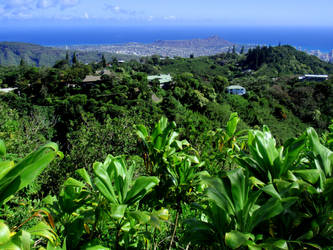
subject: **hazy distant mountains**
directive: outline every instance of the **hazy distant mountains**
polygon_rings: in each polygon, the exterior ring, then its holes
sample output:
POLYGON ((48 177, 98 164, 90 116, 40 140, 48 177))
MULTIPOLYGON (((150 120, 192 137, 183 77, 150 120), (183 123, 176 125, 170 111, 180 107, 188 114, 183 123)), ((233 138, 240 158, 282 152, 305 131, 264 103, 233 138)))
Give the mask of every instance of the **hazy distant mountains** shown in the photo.
MULTIPOLYGON (((165 57, 188 57, 192 55, 197 56, 205 56, 214 55, 229 51, 234 46, 239 53, 242 45, 232 43, 217 36, 212 36, 204 39, 178 40, 159 40, 149 44, 136 43, 101 45, 75 45, 67 47, 46 47, 34 44, 15 42, 0 42, 0 65, 19 65, 22 58, 28 65, 43 66, 53 66, 57 61, 65 59, 67 51, 71 59, 73 52, 76 51, 78 60, 83 63, 89 63, 101 60, 103 54, 107 61, 111 61, 113 57, 123 60, 137 59, 143 56, 159 55, 165 57)), ((246 51, 253 46, 244 46, 246 51)))
POLYGON ((0 65, 18 65, 23 58, 28 64, 32 64, 37 66, 46 65, 50 65, 54 64, 57 60, 65 58, 66 53, 64 50, 41 46, 33 44, 14 42, 0 42, 0 65))
MULTIPOLYGON (((0 65, 6 65, 4 66, 15 65, 19 65, 22 58, 28 65, 43 66, 53 66, 56 62, 60 60, 65 59, 67 51, 65 49, 49 47, 46 47, 34 44, 15 42, 0 42, 0 65)), ((77 57, 81 63, 87 63, 101 60, 103 54, 104 54, 106 59, 110 60, 114 57, 125 60, 136 58, 133 56, 116 54, 106 53, 108 52, 102 53, 97 51, 77 51, 77 57)), ((70 58, 74 52, 72 49, 68 51, 70 58)))
MULTIPOLYGON (((83 63, 88 63, 101 60, 103 53, 108 61, 113 57, 124 60, 135 59, 141 56, 148 56, 156 54, 163 56, 175 57, 173 56, 188 57, 191 55, 197 56, 212 55, 219 53, 226 52, 234 44, 217 36, 213 36, 205 39, 177 40, 172 41, 170 40, 161 41, 163 40, 156 41, 150 44, 134 43, 112 45, 74 45, 69 47, 69 51, 70 57, 76 50, 79 61, 83 63)), ((18 65, 22 58, 27 64, 38 66, 52 66, 58 61, 64 59, 66 55, 66 51, 65 47, 60 47, 56 48, 50 47, 46 47, 34 44, 15 42, 0 42, 0 65, 18 65)))
POLYGON ((223 39, 218 36, 212 36, 205 39, 201 39, 181 40, 161 40, 155 41, 155 42, 151 44, 155 46, 166 47, 186 48, 190 48, 211 47, 229 47, 234 45, 230 42, 223 39))

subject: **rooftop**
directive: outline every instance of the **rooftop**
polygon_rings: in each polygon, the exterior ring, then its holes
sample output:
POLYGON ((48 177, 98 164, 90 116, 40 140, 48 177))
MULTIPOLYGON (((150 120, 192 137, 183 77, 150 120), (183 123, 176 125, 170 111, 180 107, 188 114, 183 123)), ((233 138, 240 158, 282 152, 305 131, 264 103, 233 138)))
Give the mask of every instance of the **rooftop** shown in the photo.
POLYGON ((228 89, 245 89, 245 88, 239 85, 231 85, 226 88, 228 89))
POLYGON ((17 89, 18 88, 0 88, 0 92, 4 93, 8 93, 17 89))
POLYGON ((329 76, 327 75, 318 75, 306 74, 303 76, 308 77, 322 78, 326 78, 329 76))
POLYGON ((173 81, 172 80, 172 78, 170 74, 159 74, 161 75, 156 75, 148 76, 148 81, 152 81, 153 80, 158 79, 160 83, 161 84, 169 82, 173 81))
POLYGON ((92 82, 99 81, 101 80, 101 76, 88 75, 81 81, 84 82, 92 82))

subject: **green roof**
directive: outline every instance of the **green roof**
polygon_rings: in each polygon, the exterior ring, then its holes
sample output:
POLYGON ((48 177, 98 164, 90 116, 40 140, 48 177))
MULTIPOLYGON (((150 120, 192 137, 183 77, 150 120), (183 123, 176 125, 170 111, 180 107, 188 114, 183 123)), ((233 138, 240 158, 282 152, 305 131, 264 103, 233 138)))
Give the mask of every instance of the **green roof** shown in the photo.
POLYGON ((158 79, 160 83, 161 84, 169 82, 173 81, 172 80, 172 78, 170 74, 163 74, 159 75, 156 75, 148 76, 148 81, 152 81, 153 80, 158 79))

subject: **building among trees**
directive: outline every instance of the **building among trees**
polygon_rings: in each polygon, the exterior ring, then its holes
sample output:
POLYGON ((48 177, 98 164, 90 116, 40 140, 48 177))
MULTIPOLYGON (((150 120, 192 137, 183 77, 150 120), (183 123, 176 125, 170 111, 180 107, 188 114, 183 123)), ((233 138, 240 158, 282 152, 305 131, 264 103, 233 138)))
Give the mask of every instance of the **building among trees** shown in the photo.
POLYGON ((246 94, 246 89, 244 87, 237 85, 230 85, 232 86, 228 86, 226 89, 226 93, 240 95, 242 95, 246 94))
POLYGON ((328 80, 328 75, 316 75, 306 74, 303 76, 301 76, 297 79, 301 80, 305 80, 320 81, 328 80))

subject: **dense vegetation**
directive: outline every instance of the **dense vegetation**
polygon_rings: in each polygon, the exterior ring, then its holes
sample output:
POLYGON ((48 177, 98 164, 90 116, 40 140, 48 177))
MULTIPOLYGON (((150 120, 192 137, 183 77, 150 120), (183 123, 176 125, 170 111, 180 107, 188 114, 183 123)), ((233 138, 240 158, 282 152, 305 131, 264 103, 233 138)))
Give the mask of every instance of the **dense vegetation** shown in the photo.
POLYGON ((297 76, 306 73, 333 73, 333 66, 299 52, 288 46, 256 48, 246 54, 226 53, 211 57, 163 59, 153 56, 123 63, 113 60, 106 73, 96 82, 81 82, 86 76, 106 67, 106 61, 85 65, 76 60, 63 59, 50 68, 36 68, 24 63, 18 67, 0 67, 0 87, 17 87, 14 93, 0 94, 0 163, 1 216, 0 229, 0 247, 14 245, 26 249, 30 244, 37 248, 43 246, 49 249, 157 248, 182 249, 225 249, 229 248, 276 249, 331 248, 333 244, 332 197, 333 131, 330 122, 333 116, 333 80, 318 82, 299 81, 297 76), (158 81, 148 82, 147 75, 170 72, 174 81, 161 87, 158 81), (225 94, 225 86, 239 84, 246 88, 247 94, 243 96, 225 94), (49 140, 59 144, 59 151, 55 144, 46 144, 49 140))

